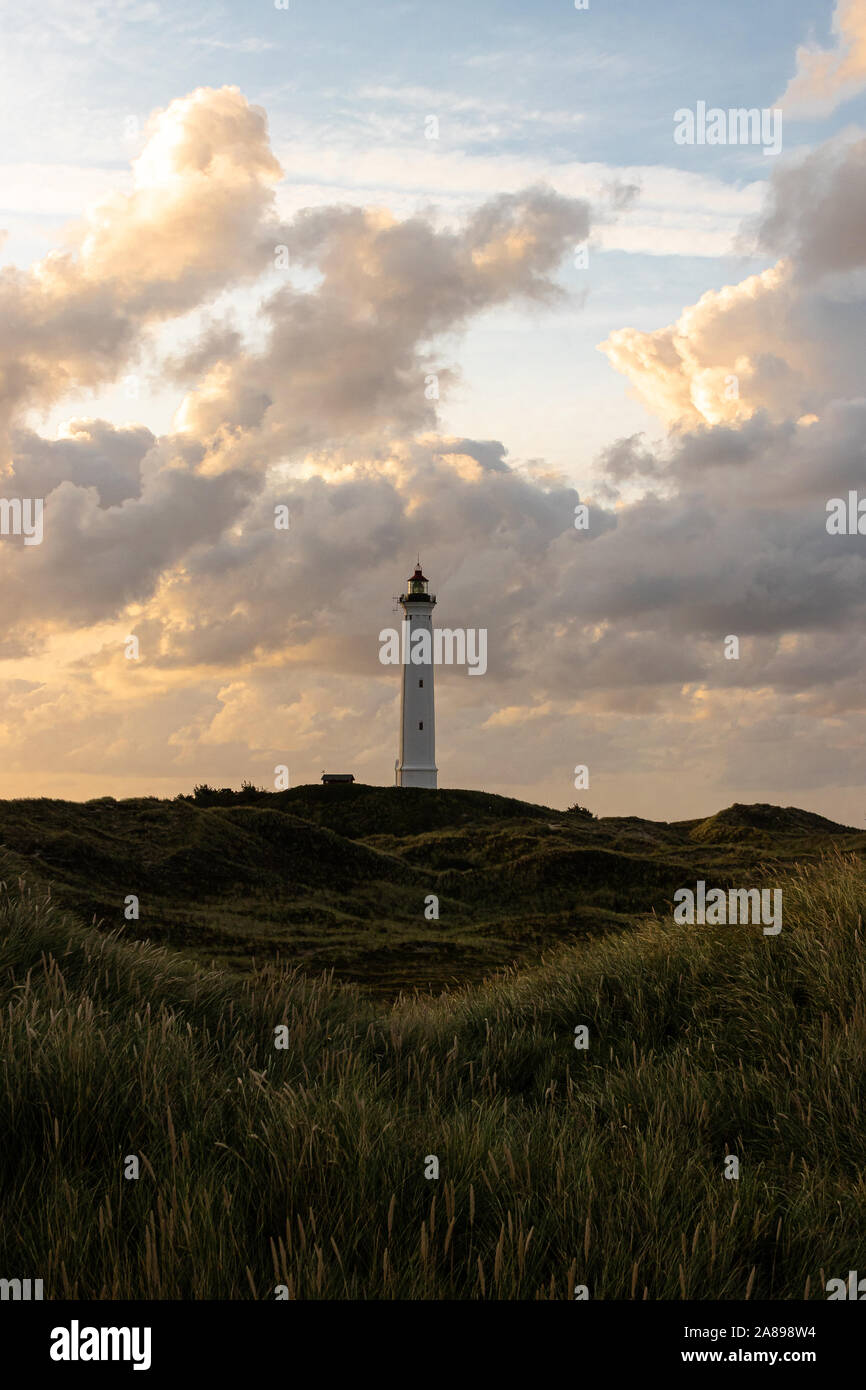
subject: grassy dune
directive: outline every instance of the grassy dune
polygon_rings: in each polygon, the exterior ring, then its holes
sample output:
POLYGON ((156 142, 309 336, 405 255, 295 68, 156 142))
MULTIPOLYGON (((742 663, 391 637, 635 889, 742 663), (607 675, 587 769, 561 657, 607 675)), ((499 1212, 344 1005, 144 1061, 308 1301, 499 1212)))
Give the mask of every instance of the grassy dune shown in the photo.
POLYGON ((103 798, 83 804, 47 799, 0 801, 0 878, 50 885, 54 899, 88 921, 179 950, 203 964, 245 974, 252 963, 287 961, 316 976, 327 970, 390 1003, 403 988, 440 989, 475 983, 511 964, 532 966, 551 948, 630 928, 649 914, 665 912, 677 887, 702 879, 719 888, 754 883, 759 866, 776 875, 795 862, 813 862, 830 847, 866 853, 866 834, 794 808, 734 805, 705 820, 664 823, 629 817, 594 818, 471 790, 318 785, 278 792, 197 789, 195 796, 176 800, 103 798), (140 900, 140 919, 126 922, 123 903, 130 893, 140 900), (424 916, 430 894, 439 897, 439 919, 424 916))
POLYGON ((866 1055, 866 959, 862 928, 866 875, 858 858, 836 853, 784 880, 784 929, 775 939, 748 927, 681 927, 659 916, 628 932, 555 948, 543 963, 449 995, 378 1003, 356 987, 269 966, 242 980, 143 942, 87 926, 25 884, 5 894, 0 903, 0 1261, 5 1276, 43 1277, 48 1297, 272 1298, 279 1283, 295 1298, 564 1299, 585 1283, 592 1298, 824 1298, 824 1282, 862 1264, 866 1240, 866 1180, 862 1170, 866 1055), (722 1177, 726 1152, 740 1157, 740 1181, 722 1177), (141 1158, 140 1179, 123 1178, 124 1155, 141 1158), (290 1049, 274 1049, 274 1027, 288 1024, 290 1049), (577 1024, 590 1027, 589 1050, 572 1046, 577 1024), (439 1180, 424 1177, 425 1155, 440 1160, 439 1180))

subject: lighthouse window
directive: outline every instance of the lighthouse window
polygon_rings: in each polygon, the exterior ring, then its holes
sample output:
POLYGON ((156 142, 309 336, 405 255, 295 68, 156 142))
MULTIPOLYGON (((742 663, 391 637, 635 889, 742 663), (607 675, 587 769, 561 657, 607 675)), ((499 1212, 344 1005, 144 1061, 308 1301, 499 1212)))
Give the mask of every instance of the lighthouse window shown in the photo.
POLYGON ((419 688, 423 688, 423 683, 424 685, 423 679, 419 679, 419 688))
POLYGON ((423 730, 423 721, 419 721, 419 730, 423 730))

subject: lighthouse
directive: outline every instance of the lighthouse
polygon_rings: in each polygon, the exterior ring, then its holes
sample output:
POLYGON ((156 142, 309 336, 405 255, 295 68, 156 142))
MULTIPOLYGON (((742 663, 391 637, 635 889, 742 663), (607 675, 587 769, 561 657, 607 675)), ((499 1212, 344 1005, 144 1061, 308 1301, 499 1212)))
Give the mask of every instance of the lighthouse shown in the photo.
POLYGON ((403 668, 400 757, 397 766, 397 786, 437 789, 437 768, 435 762, 434 683, 432 612, 437 599, 427 591, 429 582, 423 574, 419 560, 413 575, 408 579, 407 590, 398 597, 403 613, 403 668), (427 637, 415 636, 423 632, 427 637))

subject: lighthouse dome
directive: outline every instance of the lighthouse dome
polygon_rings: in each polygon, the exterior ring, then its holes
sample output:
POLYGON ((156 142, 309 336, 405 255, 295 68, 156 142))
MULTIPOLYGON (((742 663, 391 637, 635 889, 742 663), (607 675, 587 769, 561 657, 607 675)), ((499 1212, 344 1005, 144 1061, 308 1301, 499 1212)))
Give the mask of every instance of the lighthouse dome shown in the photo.
POLYGON ((426 595, 428 591, 428 579, 423 575, 419 561, 416 566, 415 571, 408 581, 408 596, 419 595, 426 595))

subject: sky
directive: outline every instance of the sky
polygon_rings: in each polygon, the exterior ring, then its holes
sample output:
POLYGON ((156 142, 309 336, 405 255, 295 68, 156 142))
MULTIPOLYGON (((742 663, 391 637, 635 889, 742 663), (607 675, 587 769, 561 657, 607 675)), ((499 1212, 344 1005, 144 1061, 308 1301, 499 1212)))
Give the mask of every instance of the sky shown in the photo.
POLYGON ((0 3, 0 499, 43 501, 43 539, 0 533, 5 620, 0 647, 0 796, 171 796, 196 784, 272 786, 279 765, 296 785, 334 770, 390 785, 398 749, 400 670, 380 663, 380 632, 399 620, 392 607, 420 553, 443 626, 487 629, 487 672, 440 667, 436 689, 438 783, 664 821, 708 814, 735 801, 801 806, 858 827, 864 823, 866 536, 828 532, 829 499, 866 496, 864 361, 866 306, 866 0, 677 3, 315 4, 44 3, 36 9, 0 3), (735 108, 765 112, 765 128, 738 135, 735 108), (576 766, 589 768, 589 787, 575 790, 576 766))

